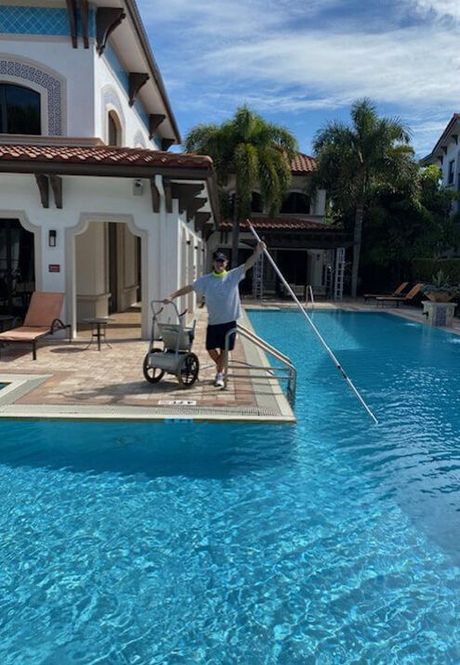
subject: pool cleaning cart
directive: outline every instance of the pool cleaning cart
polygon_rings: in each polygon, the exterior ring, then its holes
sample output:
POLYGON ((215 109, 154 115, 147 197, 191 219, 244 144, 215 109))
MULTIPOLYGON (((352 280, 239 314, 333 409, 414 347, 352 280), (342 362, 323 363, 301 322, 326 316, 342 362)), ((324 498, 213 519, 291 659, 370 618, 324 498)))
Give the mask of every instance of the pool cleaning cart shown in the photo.
POLYGON ((189 327, 184 326, 186 310, 180 314, 174 301, 166 305, 161 301, 155 300, 151 302, 152 318, 151 338, 149 344, 149 349, 143 361, 143 373, 146 380, 151 383, 158 383, 165 374, 172 374, 176 376, 180 384, 184 387, 191 387, 198 378, 199 368, 199 359, 191 350, 194 338, 196 321, 189 327), (158 319, 166 306, 173 306, 179 323, 163 323, 158 319), (154 346, 159 341, 163 341, 163 348, 154 346))

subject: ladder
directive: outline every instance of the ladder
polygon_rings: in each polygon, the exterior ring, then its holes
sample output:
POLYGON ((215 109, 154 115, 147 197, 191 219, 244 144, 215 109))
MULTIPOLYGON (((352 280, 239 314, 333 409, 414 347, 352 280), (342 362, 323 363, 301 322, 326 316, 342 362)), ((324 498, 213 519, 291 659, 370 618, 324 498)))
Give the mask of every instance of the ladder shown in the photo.
POLYGON ((236 372, 232 371, 230 375, 233 378, 247 378, 247 372, 238 373, 238 369, 242 368, 250 370, 251 380, 260 379, 264 382, 273 379, 284 385, 285 384, 286 396, 290 405, 294 406, 296 391, 297 371, 290 358, 271 345, 250 329, 238 323, 235 328, 228 331, 225 336, 225 341, 226 361, 224 369, 224 386, 226 389, 229 375, 229 369, 236 369, 236 372), (279 362, 275 365, 255 365, 242 361, 232 360, 231 362, 228 348, 230 336, 237 333, 263 351, 275 358, 279 362))
POLYGON ((263 295, 263 281, 264 255, 265 254, 261 253, 253 267, 252 285, 252 289, 253 297, 258 300, 262 299, 263 295))
POLYGON ((342 300, 343 298, 344 279, 345 261, 345 248, 337 248, 336 251, 335 263, 334 280, 333 300, 342 300))

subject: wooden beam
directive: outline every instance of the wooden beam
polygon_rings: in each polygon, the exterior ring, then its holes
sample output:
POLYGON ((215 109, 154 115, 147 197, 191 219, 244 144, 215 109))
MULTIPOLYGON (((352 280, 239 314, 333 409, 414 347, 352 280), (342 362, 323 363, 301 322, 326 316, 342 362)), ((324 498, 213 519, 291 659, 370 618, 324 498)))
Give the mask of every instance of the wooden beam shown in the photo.
POLYGON ((209 212, 197 212, 195 215, 195 228, 200 231, 202 232, 206 223, 211 219, 211 213, 209 212))
POLYGON ((458 145, 458 134, 452 134, 452 138, 454 139, 456 145, 458 145))
POLYGON ((151 140, 154 136, 156 130, 159 126, 165 119, 167 115, 161 114, 150 114, 149 117, 149 139, 151 140))
POLYGON ((36 181, 39 191, 41 203, 43 208, 49 208, 49 180, 47 175, 43 174, 35 174, 36 181))
POLYGON ((160 212, 160 194, 158 189, 156 186, 155 182, 155 178, 151 178, 150 181, 152 204, 152 206, 153 212, 158 213, 160 212))
POLYGON ((179 212, 184 212, 189 206, 197 195, 202 192, 204 188, 204 184, 198 183, 172 183, 171 192, 173 198, 179 199, 179 212))
POLYGON ((173 210, 172 205, 172 200, 171 181, 167 178, 163 178, 163 183, 165 194, 165 202, 166 212, 171 214, 173 210))
POLYGON ((78 48, 77 31, 77 11, 76 0, 66 0, 67 9, 68 13, 70 30, 70 34, 73 48, 78 48))
POLYGON ((61 209, 63 208, 62 183, 62 178, 57 175, 50 175, 49 178, 54 197, 56 208, 61 209))
POLYGON ((446 146, 442 146, 442 149, 444 153, 444 155, 447 155, 447 150, 448 150, 446 146))
POLYGON ((143 87, 150 77, 147 73, 129 72, 129 106, 133 106, 139 91, 143 87))
POLYGON ((89 47, 89 19, 88 4, 88 0, 80 0, 80 12, 82 35, 84 47, 86 49, 90 48, 89 47))
POLYGON ((96 13, 96 46, 98 54, 102 55, 106 47, 107 41, 110 35, 121 23, 125 19, 126 15, 122 8, 106 7, 98 7, 96 13))
POLYGON ((193 218, 196 212, 206 203, 207 199, 207 198, 203 197, 199 197, 201 198, 194 198, 192 202, 190 204, 187 209, 187 222, 190 222, 193 218))
POLYGON ((175 140, 173 139, 162 138, 161 143, 161 150, 163 151, 167 151, 171 145, 175 144, 175 140))

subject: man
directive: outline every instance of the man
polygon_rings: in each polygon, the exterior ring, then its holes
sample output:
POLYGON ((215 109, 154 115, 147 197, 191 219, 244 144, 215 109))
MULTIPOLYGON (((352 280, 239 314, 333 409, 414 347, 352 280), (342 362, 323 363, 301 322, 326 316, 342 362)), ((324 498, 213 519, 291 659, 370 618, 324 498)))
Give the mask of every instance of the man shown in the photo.
MULTIPOLYGON (((213 271, 198 278, 194 282, 179 289, 163 300, 165 304, 194 290, 200 298, 204 296, 208 312, 208 324, 206 336, 206 349, 216 366, 215 387, 224 388, 224 377, 223 373, 226 362, 225 337, 227 332, 236 327, 236 322, 241 314, 239 290, 239 282, 244 278, 246 271, 252 267, 265 248, 265 244, 259 241, 254 252, 245 263, 227 272, 228 258, 221 252, 213 252, 213 271)), ((235 334, 231 334, 228 341, 228 349, 233 350, 235 342, 235 334)))

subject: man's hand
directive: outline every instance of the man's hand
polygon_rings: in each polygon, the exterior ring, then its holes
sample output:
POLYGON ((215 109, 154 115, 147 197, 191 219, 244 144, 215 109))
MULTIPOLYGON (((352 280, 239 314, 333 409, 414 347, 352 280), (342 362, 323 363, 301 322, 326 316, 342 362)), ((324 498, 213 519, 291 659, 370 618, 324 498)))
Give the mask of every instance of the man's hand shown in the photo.
POLYGON ((164 298, 161 302, 166 305, 167 304, 173 303, 172 302, 172 300, 168 297, 166 298, 164 298))
POLYGON ((266 250, 266 246, 265 242, 261 241, 259 241, 256 246, 255 251, 256 254, 259 255, 265 251, 266 250))

